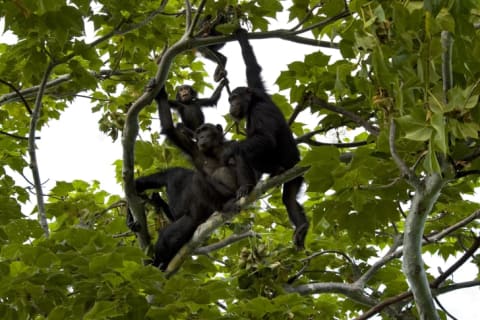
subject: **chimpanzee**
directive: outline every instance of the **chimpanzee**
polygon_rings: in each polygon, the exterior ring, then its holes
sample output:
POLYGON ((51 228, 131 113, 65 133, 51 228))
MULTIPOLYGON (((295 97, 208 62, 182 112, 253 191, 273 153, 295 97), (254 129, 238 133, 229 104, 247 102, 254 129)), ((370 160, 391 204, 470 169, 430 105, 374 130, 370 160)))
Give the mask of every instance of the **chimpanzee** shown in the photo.
POLYGON ((224 79, 215 90, 210 98, 198 98, 198 94, 196 90, 189 85, 182 85, 177 88, 176 100, 169 100, 170 107, 177 110, 183 124, 192 134, 198 127, 204 123, 204 115, 201 108, 209 106, 215 106, 220 98, 222 90, 228 80, 224 79))
MULTIPOLYGON (((215 29, 218 25, 228 23, 232 19, 231 15, 230 10, 221 11, 220 9, 215 18, 209 14, 205 16, 202 20, 199 25, 199 31, 196 37, 201 37, 218 36, 223 34, 219 32, 215 29)), ((217 64, 214 74, 214 81, 217 82, 226 76, 226 66, 227 60, 226 56, 219 52, 220 49, 224 47, 225 43, 221 43, 198 48, 198 51, 206 58, 212 61, 217 64)))
MULTIPOLYGON (((283 115, 267 93, 261 77, 261 67, 258 63, 248 39, 246 30, 240 29, 236 32, 241 48, 243 58, 245 62, 248 87, 239 87, 233 90, 229 98, 230 106, 230 114, 233 118, 239 120, 246 117, 246 127, 247 135, 246 139, 225 148, 223 158, 225 162, 233 155, 239 152, 243 154, 248 164, 261 173, 276 175, 294 166, 301 159, 291 131, 283 115)), ((303 182, 303 177, 298 177, 285 183, 283 187, 283 194, 282 199, 291 221, 295 225, 294 242, 298 249, 303 249, 306 235, 308 230, 309 224, 303 209, 296 198, 303 182)))
POLYGON ((255 173, 247 166, 240 153, 234 155, 233 159, 225 165, 221 159, 221 155, 225 146, 229 144, 224 138, 221 125, 203 124, 196 130, 193 138, 182 130, 174 126, 165 89, 163 87, 156 98, 158 106, 162 131, 174 144, 191 157, 193 163, 196 169, 182 191, 175 196, 175 203, 169 200, 171 206, 177 219, 160 233, 155 248, 155 255, 153 264, 165 270, 169 262, 186 242, 190 239, 197 227, 202 223, 215 211, 229 212, 239 210, 235 205, 235 200, 247 194, 258 180, 255 173))

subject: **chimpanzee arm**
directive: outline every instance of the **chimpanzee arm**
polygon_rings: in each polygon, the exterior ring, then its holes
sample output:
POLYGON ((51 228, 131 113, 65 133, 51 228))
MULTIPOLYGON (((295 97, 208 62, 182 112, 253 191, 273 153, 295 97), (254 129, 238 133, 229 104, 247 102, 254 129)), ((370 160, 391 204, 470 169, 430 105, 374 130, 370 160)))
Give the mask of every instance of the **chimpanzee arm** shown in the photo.
POLYGON ((224 163, 228 163, 229 159, 238 155, 244 155, 248 160, 249 165, 254 166, 257 161, 265 158, 266 157, 271 157, 272 152, 276 149, 276 141, 273 135, 268 132, 261 130, 254 134, 250 137, 246 139, 230 145, 225 148, 222 154, 222 160, 224 163))
POLYGON ((197 155, 198 151, 195 142, 191 138, 184 134, 174 126, 167 95, 164 86, 155 98, 158 106, 158 111, 163 133, 167 136, 168 139, 184 152, 191 156, 194 160, 197 155))
POLYGON ((181 103, 177 102, 179 101, 173 100, 168 100, 169 106, 169 107, 173 109, 177 109, 181 107, 181 103))
POLYGON ((211 106, 216 106, 221 95, 221 93, 223 89, 226 84, 226 80, 222 78, 222 80, 217 87, 210 98, 200 98, 197 100, 197 104, 202 107, 211 106))
POLYGON ((248 87, 253 88, 259 89, 263 92, 266 92, 261 75, 262 68, 258 63, 254 53, 253 49, 250 44, 247 35, 248 35, 247 31, 243 29, 238 29, 237 34, 238 40, 241 47, 242 53, 243 58, 246 66, 246 74, 248 87))

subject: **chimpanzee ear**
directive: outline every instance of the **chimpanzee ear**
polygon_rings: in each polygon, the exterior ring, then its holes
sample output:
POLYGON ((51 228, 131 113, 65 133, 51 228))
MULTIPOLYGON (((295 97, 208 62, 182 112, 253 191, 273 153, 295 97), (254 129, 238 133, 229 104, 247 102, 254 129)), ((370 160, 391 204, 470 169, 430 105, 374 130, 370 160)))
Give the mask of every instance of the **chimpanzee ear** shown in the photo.
POLYGON ((216 125, 217 130, 221 133, 223 133, 223 127, 219 124, 216 125))

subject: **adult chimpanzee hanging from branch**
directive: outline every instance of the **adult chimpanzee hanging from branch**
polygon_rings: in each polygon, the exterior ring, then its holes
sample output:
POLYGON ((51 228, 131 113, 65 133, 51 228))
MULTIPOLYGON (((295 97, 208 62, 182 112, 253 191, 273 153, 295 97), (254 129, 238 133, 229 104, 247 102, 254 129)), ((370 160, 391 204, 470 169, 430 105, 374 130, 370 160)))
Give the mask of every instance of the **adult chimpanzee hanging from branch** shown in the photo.
MULTIPOLYGON (((225 162, 234 154, 240 153, 244 155, 248 164, 260 172, 276 175, 294 166, 301 158, 291 131, 282 113, 266 92, 261 76, 261 68, 257 61, 248 39, 246 30, 239 29, 237 35, 246 67, 246 72, 248 87, 239 87, 233 90, 229 99, 230 103, 230 115, 237 120, 246 118, 246 127, 247 135, 246 139, 230 146, 224 152, 223 158, 225 162)), ((291 221, 295 225, 294 242, 298 249, 303 249, 306 235, 308 230, 309 224, 302 206, 296 199, 303 182, 303 177, 299 177, 284 183, 282 199, 291 221)))

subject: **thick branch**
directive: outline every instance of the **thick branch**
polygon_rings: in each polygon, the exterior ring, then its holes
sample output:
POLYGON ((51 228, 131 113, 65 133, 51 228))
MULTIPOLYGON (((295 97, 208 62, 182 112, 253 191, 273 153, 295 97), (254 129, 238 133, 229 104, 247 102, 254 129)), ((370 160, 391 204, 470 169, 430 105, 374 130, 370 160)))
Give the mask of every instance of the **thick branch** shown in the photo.
MULTIPOLYGON (((225 213, 215 212, 208 220, 199 226, 197 228, 191 240, 185 245, 181 249, 173 259, 168 266, 166 273, 167 278, 171 277, 180 267, 184 260, 200 245, 208 238, 213 231, 231 219, 237 213, 225 213)), ((243 210, 244 208, 258 199, 271 188, 278 186, 296 177, 304 174, 308 169, 308 167, 295 167, 282 174, 268 179, 264 181, 259 182, 251 193, 246 197, 241 199, 237 202, 243 210)))
POLYGON ((47 221, 42 187, 36 154, 36 145, 35 145, 37 125, 41 113, 44 91, 49 77, 55 65, 51 62, 47 67, 44 73, 36 98, 34 109, 31 116, 28 144, 29 145, 28 150, 30 158, 30 164, 36 193, 37 201, 39 223, 44 231, 46 237, 49 237, 49 230, 47 221))
POLYGON ((425 177, 425 180, 422 188, 417 188, 413 198, 410 210, 405 223, 404 242, 403 269, 408 282, 414 296, 416 305, 421 319, 439 319, 424 267, 421 250, 425 223, 427 218, 439 196, 446 181, 438 173, 434 173, 425 177))

